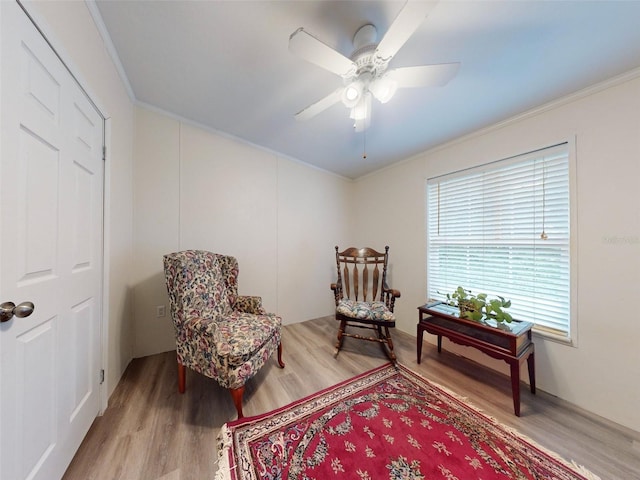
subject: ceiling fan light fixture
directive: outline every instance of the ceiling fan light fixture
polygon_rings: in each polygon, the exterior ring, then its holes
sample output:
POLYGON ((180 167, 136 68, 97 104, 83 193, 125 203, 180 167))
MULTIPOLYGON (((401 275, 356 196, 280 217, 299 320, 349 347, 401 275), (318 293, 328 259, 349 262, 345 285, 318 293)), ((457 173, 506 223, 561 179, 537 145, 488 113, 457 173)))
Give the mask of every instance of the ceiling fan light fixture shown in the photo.
POLYGON ((360 100, 351 110, 349 117, 357 121, 371 117, 371 94, 368 92, 361 96, 360 100))
POLYGON ((360 92, 355 86, 351 85, 346 88, 345 93, 346 99, 350 101, 354 101, 358 99, 360 92))
POLYGON ((356 80, 346 86, 343 92, 341 100, 344 105, 348 108, 354 108, 358 104, 361 99, 363 95, 363 86, 361 82, 356 80))
POLYGON ((394 95, 398 87, 398 82, 386 75, 373 81, 369 86, 369 90, 377 100, 384 104, 388 102, 394 95))

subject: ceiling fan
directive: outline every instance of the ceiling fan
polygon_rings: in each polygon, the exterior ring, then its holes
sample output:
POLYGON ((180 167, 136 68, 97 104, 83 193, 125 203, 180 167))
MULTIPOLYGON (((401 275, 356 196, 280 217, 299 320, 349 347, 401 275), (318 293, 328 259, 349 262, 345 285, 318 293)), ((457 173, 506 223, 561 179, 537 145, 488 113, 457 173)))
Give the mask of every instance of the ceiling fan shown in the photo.
POLYGON ((387 103, 393 96, 398 88, 444 86, 457 74, 460 63, 452 63, 406 67, 387 70, 390 61, 433 9, 438 2, 408 0, 378 44, 375 25, 368 24, 361 27, 353 37, 354 52, 348 58, 310 34, 301 27, 290 36, 289 43, 290 52, 343 78, 343 86, 297 113, 294 117, 299 120, 309 119, 340 101, 350 110, 350 116, 354 121, 355 131, 363 131, 370 125, 372 96, 382 103, 387 103))

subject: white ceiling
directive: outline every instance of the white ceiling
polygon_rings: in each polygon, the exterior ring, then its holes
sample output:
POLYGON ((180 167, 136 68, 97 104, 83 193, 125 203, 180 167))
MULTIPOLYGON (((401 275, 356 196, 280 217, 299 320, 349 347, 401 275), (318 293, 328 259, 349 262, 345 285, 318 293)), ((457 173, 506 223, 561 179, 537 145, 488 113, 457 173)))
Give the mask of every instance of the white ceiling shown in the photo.
POLYGON ((195 1, 173 0, 166 1, 96 0, 96 4, 137 102, 155 107, 192 122, 350 178, 355 178, 476 130, 633 69, 640 67, 640 1, 441 1, 394 58, 389 68, 426 64, 462 62, 457 76, 444 88, 400 89, 388 104, 374 103, 372 125, 364 134, 353 131, 348 109, 339 103, 309 120, 296 122, 294 114, 343 85, 339 77, 288 53, 288 38, 299 26, 349 57, 353 35, 362 24, 374 23, 381 37, 404 4, 400 1, 195 1), (365 144, 367 159, 361 158, 365 144))

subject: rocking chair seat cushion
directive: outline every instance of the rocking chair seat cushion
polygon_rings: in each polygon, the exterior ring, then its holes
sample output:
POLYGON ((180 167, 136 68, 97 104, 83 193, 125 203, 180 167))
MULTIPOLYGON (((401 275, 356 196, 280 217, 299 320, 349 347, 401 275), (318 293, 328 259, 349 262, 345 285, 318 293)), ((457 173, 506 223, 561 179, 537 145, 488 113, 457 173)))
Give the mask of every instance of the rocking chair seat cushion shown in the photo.
POLYGON ((344 298, 339 301, 336 310, 338 313, 347 317, 362 320, 387 321, 395 321, 395 316, 383 302, 376 301, 372 302, 357 301, 344 298))

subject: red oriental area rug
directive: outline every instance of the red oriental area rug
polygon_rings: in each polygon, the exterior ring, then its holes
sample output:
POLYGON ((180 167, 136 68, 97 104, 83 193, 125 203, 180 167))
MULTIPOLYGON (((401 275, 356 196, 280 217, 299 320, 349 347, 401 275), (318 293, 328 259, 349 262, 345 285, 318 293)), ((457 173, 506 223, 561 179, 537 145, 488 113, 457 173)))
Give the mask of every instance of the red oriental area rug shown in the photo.
POLYGON ((231 422, 222 427, 218 441, 219 468, 215 480, 326 480, 335 478, 361 480, 385 479, 394 480, 470 480, 519 479, 590 480, 599 478, 585 469, 562 459, 481 413, 458 397, 399 364, 397 368, 389 364, 371 371, 272 412, 231 422))

